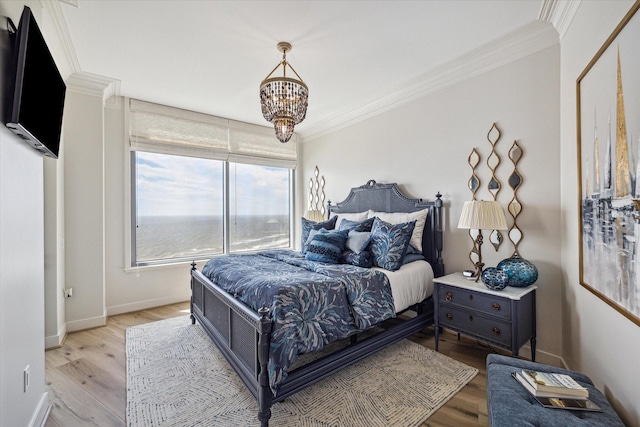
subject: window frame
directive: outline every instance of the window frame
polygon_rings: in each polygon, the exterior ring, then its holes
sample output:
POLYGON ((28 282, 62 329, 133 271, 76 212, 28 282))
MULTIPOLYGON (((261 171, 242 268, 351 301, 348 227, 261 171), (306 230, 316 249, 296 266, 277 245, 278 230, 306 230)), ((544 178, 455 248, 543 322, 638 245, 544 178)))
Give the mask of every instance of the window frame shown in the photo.
MULTIPOLYGON (((137 173, 136 160, 136 151, 146 152, 142 150, 129 150, 130 156, 129 166, 130 170, 129 175, 131 183, 130 188, 130 213, 129 217, 130 227, 130 248, 129 246, 130 253, 128 265, 132 268, 150 267, 154 266, 195 262, 207 260, 217 256, 239 253, 245 254, 257 252, 259 250, 249 250, 234 252, 230 250, 231 246, 229 229, 230 225, 230 194, 229 165, 233 162, 226 161, 222 161, 223 165, 223 201, 222 199, 223 207, 222 211, 223 215, 223 251, 219 254, 203 254, 197 257, 166 258, 156 260, 138 261, 136 257, 137 229, 137 203, 136 180, 137 173)), ((289 187, 288 191, 289 197, 289 246, 277 249, 293 249, 294 245, 294 223, 293 219, 295 202, 295 196, 294 169, 288 168, 283 168, 288 170, 289 187)))
MULTIPOLYGON (((297 171, 298 159, 297 135, 295 134, 288 144, 296 144, 292 147, 293 157, 289 154, 284 154, 278 149, 270 159, 252 151, 260 141, 265 141, 265 136, 269 135, 277 144, 267 141, 270 147, 280 147, 280 142, 275 138, 272 128, 245 123, 217 117, 204 115, 204 119, 218 124, 227 122, 229 138, 229 156, 225 159, 216 158, 223 162, 223 252, 212 256, 223 256, 230 254, 229 219, 229 163, 245 163, 260 166, 280 167, 289 170, 289 247, 284 249, 295 249, 295 228, 296 186, 295 179, 297 171), (239 145, 231 134, 247 137, 249 145, 239 145), (258 139, 251 140, 251 135, 258 139)), ((163 150, 160 143, 158 148, 146 150, 142 148, 135 149, 132 145, 132 121, 131 102, 147 103, 123 96, 124 123, 123 130, 123 153, 125 169, 124 184, 125 190, 124 211, 124 271, 137 273, 140 269, 166 267, 205 261, 213 257, 205 256, 195 258, 165 259, 151 262, 137 263, 135 259, 136 241, 136 178, 135 151, 148 151, 163 154, 175 154, 203 158, 210 158, 205 152, 184 154, 163 150)), ((160 109, 163 113, 177 111, 176 117, 180 117, 184 112, 188 117, 192 114, 203 116, 201 113, 193 113, 165 106, 146 103, 154 108, 160 109)), ((243 251, 240 253, 250 253, 256 251, 243 251)))

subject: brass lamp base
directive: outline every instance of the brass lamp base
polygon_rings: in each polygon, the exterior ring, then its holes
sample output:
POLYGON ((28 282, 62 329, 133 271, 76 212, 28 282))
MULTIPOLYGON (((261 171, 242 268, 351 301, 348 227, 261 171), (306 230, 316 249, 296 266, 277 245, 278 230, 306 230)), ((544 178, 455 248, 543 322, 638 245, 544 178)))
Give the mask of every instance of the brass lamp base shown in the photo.
POLYGON ((482 274, 483 268, 485 264, 481 262, 477 262, 475 265, 476 270, 474 275, 475 279, 475 282, 478 282, 482 274))

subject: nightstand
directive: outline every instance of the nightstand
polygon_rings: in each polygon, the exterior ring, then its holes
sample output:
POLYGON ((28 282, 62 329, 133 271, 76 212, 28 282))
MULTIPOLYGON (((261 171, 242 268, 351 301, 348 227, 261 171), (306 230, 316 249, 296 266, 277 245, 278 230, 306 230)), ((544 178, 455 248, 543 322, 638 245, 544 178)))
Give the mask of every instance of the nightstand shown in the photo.
POLYGON ((481 281, 475 282, 475 278, 470 280, 458 272, 434 279, 434 297, 435 347, 437 352, 439 336, 441 328, 446 328, 511 351, 514 357, 518 356, 519 350, 529 339, 531 347, 531 359, 535 362, 536 323, 535 294, 537 287, 532 285, 525 288, 508 287, 499 291, 490 290, 481 281))

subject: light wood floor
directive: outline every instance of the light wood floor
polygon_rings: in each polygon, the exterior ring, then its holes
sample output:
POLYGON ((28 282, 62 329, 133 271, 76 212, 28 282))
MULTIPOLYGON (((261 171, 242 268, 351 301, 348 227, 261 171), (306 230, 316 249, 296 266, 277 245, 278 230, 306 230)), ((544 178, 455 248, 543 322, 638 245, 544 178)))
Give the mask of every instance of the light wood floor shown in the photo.
MULTIPOLYGON (((125 333, 126 327, 164 319, 189 314, 189 306, 186 302, 138 312, 113 316, 108 319, 107 326, 69 334, 61 347, 46 351, 46 386, 52 408, 45 427, 101 426, 125 426, 126 390, 125 333)), ((487 426, 485 358, 493 350, 463 336, 459 341, 456 334, 445 331, 440 338, 439 351, 457 360, 479 369, 479 374, 466 386, 425 422, 421 427, 432 426, 487 426)), ((436 346, 432 327, 412 336, 412 340, 432 349, 436 346)))

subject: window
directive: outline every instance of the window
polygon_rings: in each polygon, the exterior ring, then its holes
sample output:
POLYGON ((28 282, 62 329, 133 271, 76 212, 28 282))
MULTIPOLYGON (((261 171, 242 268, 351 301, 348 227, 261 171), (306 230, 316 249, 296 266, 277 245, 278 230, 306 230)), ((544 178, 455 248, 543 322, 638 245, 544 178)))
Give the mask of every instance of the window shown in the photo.
POLYGON ((229 223, 230 248, 231 252, 285 247, 290 247, 290 174, 288 169, 247 164, 229 163, 229 188, 230 192, 229 223))
POLYGON ((196 258, 223 253, 223 229, 223 162, 215 160, 135 151, 135 261, 137 265, 172 259, 196 258))
POLYGON ((293 204, 293 171, 297 164, 297 142, 295 138, 285 145, 276 140, 272 127, 258 126, 176 108, 130 99, 127 111, 131 160, 131 259, 132 266, 136 266, 206 258, 219 254, 266 249, 291 247, 291 215, 293 204))
POLYGON ((225 161, 134 151, 135 195, 134 265, 145 265, 206 258, 228 252, 237 252, 290 247, 291 174, 290 169, 238 163, 228 163, 229 172, 228 187, 229 199, 228 220, 229 250, 225 252, 225 196, 224 173, 225 161))

